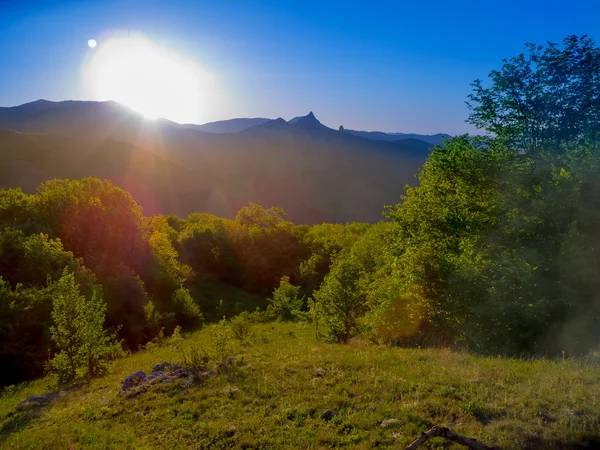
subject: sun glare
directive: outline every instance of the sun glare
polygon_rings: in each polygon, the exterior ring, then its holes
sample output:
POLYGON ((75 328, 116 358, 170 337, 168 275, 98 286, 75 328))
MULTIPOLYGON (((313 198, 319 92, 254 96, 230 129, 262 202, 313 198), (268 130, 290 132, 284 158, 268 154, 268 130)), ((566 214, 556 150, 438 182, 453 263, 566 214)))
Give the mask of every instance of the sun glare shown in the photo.
POLYGON ((198 119, 203 99, 202 90, 209 88, 203 80, 207 77, 190 62, 156 45, 144 38, 123 37, 111 39, 98 45, 87 67, 89 87, 97 100, 114 100, 138 111, 149 118, 163 117, 179 122, 192 122, 198 119))

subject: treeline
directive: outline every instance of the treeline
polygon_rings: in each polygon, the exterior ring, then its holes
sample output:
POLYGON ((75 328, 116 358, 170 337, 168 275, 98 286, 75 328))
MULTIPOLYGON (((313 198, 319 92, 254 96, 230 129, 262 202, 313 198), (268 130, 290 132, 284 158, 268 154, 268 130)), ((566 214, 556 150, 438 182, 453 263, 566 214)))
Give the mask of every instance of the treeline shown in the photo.
MULTIPOLYGON (((63 317, 63 323, 57 323, 58 311, 67 294, 70 303, 82 298, 80 305, 102 300, 89 315, 103 313, 103 327, 114 340, 107 343, 103 351, 107 356, 115 353, 116 342, 127 350, 134 350, 160 335, 170 335, 177 326, 191 330, 203 323, 203 301, 202 286, 207 282, 227 284, 264 297, 271 294, 284 276, 307 296, 320 284, 336 254, 353 243, 370 226, 365 224, 298 226, 286 221, 282 209, 266 209, 254 204, 243 207, 233 221, 209 214, 195 213, 183 220, 173 216, 144 217, 140 208, 128 193, 104 180, 86 178, 81 180, 52 180, 41 185, 33 196, 16 189, 0 191, 0 363, 3 368, 0 383, 5 384, 35 377, 53 366, 45 364, 65 352, 53 337, 53 327, 73 327, 74 317, 63 317), (70 278, 74 278, 77 290, 60 296, 70 278)), ((72 366, 66 373, 72 377, 76 375, 72 366)), ((73 363, 81 372, 86 364, 73 363)), ((83 317, 80 327, 89 327, 83 317)), ((75 341, 67 345, 82 346, 75 341)))
POLYGON ((342 343, 358 336, 385 344, 459 346, 483 353, 510 355, 580 353, 600 344, 599 257, 600 231, 600 52, 587 37, 569 37, 560 45, 529 46, 529 55, 512 58, 491 75, 491 88, 475 81, 469 121, 495 135, 491 138, 460 136, 433 150, 420 173, 418 187, 408 188, 401 203, 386 210, 387 221, 376 224, 323 224, 309 227, 290 223, 281 209, 248 204, 232 220, 197 212, 184 219, 173 216, 146 217, 128 193, 100 179, 55 180, 42 184, 32 196, 17 190, 0 191, 0 382, 6 384, 40 375, 46 369, 57 371, 67 379, 103 371, 107 359, 116 355, 121 347, 133 351, 153 339, 173 333, 177 326, 190 330, 200 325, 211 306, 203 292, 207 285, 229 286, 260 297, 270 297, 266 310, 245 316, 245 320, 311 320, 319 337, 342 343))

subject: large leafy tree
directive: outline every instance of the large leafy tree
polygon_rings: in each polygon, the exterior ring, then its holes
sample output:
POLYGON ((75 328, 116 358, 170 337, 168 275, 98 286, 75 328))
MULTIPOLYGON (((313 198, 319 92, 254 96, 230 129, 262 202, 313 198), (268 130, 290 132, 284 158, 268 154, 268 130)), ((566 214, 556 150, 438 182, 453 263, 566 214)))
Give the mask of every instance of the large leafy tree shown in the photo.
POLYGON ((600 51, 592 39, 586 36, 568 36, 561 45, 549 42, 545 47, 527 43, 527 53, 505 60, 501 69, 492 71, 489 75, 492 85, 486 88, 481 80, 476 80, 472 85, 474 89, 467 103, 472 111, 467 121, 501 138, 506 142, 522 150, 533 151, 542 147, 558 148, 566 144, 581 143, 596 138, 600 130, 600 51))

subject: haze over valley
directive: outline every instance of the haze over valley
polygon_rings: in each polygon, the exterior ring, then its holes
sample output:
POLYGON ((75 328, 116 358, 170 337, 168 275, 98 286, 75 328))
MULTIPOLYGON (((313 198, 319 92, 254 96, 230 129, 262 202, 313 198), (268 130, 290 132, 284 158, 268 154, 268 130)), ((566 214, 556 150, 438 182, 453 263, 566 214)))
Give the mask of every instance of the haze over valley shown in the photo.
POLYGON ((196 210, 233 218, 241 206, 253 201, 266 207, 275 205, 285 209, 288 219, 297 223, 344 222, 360 221, 375 222, 382 219, 382 206, 396 203, 405 185, 417 183, 415 176, 425 160, 433 144, 442 144, 447 135, 430 136, 361 132, 332 129, 320 123, 313 113, 286 121, 282 119, 237 119, 204 125, 182 125, 160 118, 150 119, 116 102, 95 102, 75 101, 53 102, 40 100, 20 106, 0 108, 0 188, 20 187, 27 192, 33 192, 40 183, 55 178, 80 178, 86 176, 106 178, 129 191, 144 208, 146 214, 175 214, 184 217, 196 210))

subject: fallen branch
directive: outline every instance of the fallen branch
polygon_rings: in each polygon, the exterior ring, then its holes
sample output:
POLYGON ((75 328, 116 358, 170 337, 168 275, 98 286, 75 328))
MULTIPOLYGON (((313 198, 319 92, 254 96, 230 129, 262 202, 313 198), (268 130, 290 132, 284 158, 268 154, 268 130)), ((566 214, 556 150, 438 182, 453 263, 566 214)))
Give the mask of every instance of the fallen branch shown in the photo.
POLYGON ((410 444, 405 450, 414 450, 431 438, 438 437, 442 437, 446 439, 457 443, 472 449, 475 450, 492 450, 492 447, 483 444, 474 439, 465 437, 455 433, 444 427, 435 426, 430 430, 426 432, 423 432, 421 436, 410 444))

